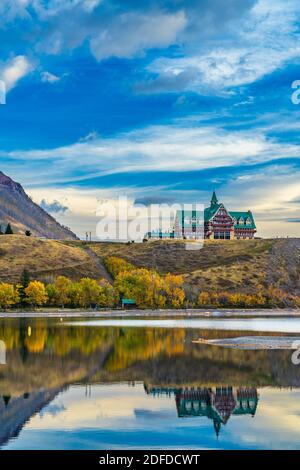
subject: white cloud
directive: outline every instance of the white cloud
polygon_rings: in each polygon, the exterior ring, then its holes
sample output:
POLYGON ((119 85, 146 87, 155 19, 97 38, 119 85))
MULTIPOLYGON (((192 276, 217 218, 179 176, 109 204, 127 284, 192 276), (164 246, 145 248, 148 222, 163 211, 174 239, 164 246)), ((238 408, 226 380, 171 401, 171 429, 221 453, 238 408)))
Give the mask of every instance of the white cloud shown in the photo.
POLYGON ((157 47, 164 47, 169 45, 176 41, 178 34, 185 28, 187 21, 183 10, 173 14, 166 14, 159 12, 154 12, 140 13, 132 12, 120 15, 112 20, 110 24, 92 37, 90 44, 94 56, 99 60, 114 56, 128 58, 145 49, 157 47))
POLYGON ((1 17, 6 21, 11 21, 17 18, 25 18, 30 19, 32 11, 38 14, 39 18, 43 20, 48 17, 56 15, 62 12, 69 11, 80 8, 88 12, 92 12, 103 0, 47 0, 47 3, 43 0, 1 0, 0 9, 1 17))
POLYGON ((18 81, 27 75, 33 70, 33 66, 26 56, 19 55, 15 57, 9 61, 0 68, 0 75, 1 79, 5 82, 6 86, 6 90, 8 91, 15 87, 18 81))
POLYGON ((277 158, 299 157, 299 146, 286 143, 280 143, 270 138, 260 129, 245 131, 231 131, 212 125, 207 126, 193 121, 180 121, 175 124, 162 126, 150 126, 144 129, 121 134, 110 138, 101 138, 93 134, 93 138, 78 142, 68 146, 51 149, 40 150, 14 151, 7 153, 0 153, 0 158, 10 159, 14 162, 18 160, 18 165, 11 164, 15 173, 19 173, 19 166, 22 161, 26 161, 28 182, 36 184, 36 168, 38 168, 38 174, 39 184, 77 181, 115 173, 149 172, 156 171, 186 171, 267 162, 277 158))
POLYGON ((223 94, 232 88, 246 85, 252 83, 273 72, 291 61, 298 60, 300 52, 300 36, 297 24, 299 18, 298 3, 294 1, 271 0, 259 0, 247 16, 235 24, 227 35, 219 40, 196 47, 190 50, 187 43, 184 52, 184 56, 177 58, 160 58, 151 63, 147 69, 158 77, 141 85, 140 90, 145 91, 164 91, 168 89, 175 90, 191 90, 202 93, 210 93, 223 94))
POLYGON ((99 60, 112 56, 129 58, 150 48, 165 47, 178 42, 178 36, 184 30, 188 23, 184 9, 170 10, 161 10, 158 2, 154 0, 145 8, 140 5, 135 6, 122 1, 108 7, 100 0, 51 0, 47 2, 40 0, 18 0, 12 7, 10 0, 4 0, 0 7, 0 13, 4 24, 8 25, 14 20, 22 18, 31 32, 28 36, 30 41, 34 42, 33 47, 36 51, 51 54, 58 54, 65 50, 71 50, 78 47, 86 41, 90 44, 90 48, 94 56, 99 60), (38 31, 32 27, 37 20, 40 26, 38 31), (65 21, 67 14, 68 22, 65 21))
POLYGON ((45 71, 41 73, 41 79, 43 82, 54 83, 58 82, 61 78, 47 71, 45 71))

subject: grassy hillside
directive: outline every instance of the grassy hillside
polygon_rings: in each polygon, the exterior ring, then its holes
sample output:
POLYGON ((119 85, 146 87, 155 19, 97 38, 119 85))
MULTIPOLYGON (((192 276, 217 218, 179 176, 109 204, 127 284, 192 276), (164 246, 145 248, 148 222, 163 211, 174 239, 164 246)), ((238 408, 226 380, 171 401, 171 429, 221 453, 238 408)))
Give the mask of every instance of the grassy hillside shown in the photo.
POLYGON ((107 256, 117 256, 139 267, 153 268, 162 274, 170 272, 184 275, 186 291, 196 295, 201 291, 219 291, 250 293, 256 292, 259 285, 266 289, 271 285, 289 293, 300 295, 300 239, 272 239, 217 241, 205 241, 204 246, 201 250, 194 251, 186 250, 184 241, 172 240, 130 244, 116 243, 86 243, 78 241, 66 242, 40 239, 18 235, 1 235, 0 240, 0 281, 18 282, 23 269, 27 268, 35 278, 45 281, 52 280, 54 276, 62 274, 75 280, 85 276, 96 278, 108 277, 103 267, 103 262, 107 256))
POLYGON ((90 244, 91 249, 102 259, 108 256, 118 256, 130 262, 139 267, 155 268, 161 273, 179 273, 184 275, 186 284, 192 289, 237 291, 248 293, 253 293, 259 284, 267 288, 270 284, 292 293, 300 293, 300 239, 253 239, 255 240, 205 241, 204 246, 201 250, 193 251, 185 250, 185 242, 176 240, 158 241, 150 241, 141 244, 95 243, 90 244))
POLYGON ((32 237, 27 237, 23 235, 0 235, 0 281, 14 282, 18 282, 21 274, 24 268, 28 269, 32 278, 40 279, 45 281, 50 280, 57 275, 65 275, 75 280, 85 276, 96 278, 103 277, 103 272, 97 262, 81 247, 68 246, 59 241, 47 240, 43 240, 32 237))

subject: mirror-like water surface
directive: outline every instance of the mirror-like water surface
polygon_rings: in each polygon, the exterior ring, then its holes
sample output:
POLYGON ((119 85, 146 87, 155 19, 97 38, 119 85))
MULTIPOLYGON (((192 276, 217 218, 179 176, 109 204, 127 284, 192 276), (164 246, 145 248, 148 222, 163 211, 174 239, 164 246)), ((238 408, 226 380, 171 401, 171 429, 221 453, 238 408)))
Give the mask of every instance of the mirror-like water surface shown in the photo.
POLYGON ((275 332, 300 333, 300 318, 280 318, 270 320, 270 319, 259 318, 223 319, 192 319, 145 319, 121 319, 97 320, 77 321, 71 323, 67 322, 67 326, 117 326, 141 328, 143 327, 174 328, 184 328, 222 330, 252 331, 263 332, 275 332))
MULTIPOLYGON (((249 335, 278 337, 279 325, 283 324, 281 319, 241 320, 170 320, 172 328, 163 321, 140 320, 90 321, 21 318, 0 320, 0 338, 6 345, 5 364, 0 365, 0 446, 4 449, 53 449, 172 448, 262 449, 267 448, 300 448, 300 367, 292 363, 290 350, 240 350, 193 343, 198 338, 217 339, 249 335)), ((295 319, 284 319, 285 332, 298 334, 295 319)))

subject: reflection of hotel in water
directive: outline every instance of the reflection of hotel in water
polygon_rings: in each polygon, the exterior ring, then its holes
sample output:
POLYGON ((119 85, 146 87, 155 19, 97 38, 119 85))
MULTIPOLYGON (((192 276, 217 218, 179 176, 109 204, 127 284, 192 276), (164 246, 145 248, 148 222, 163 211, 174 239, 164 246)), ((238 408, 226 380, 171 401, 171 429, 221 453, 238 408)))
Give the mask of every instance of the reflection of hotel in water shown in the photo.
POLYGON ((219 435, 222 423, 224 426, 232 415, 249 415, 254 416, 257 408, 258 400, 258 396, 257 389, 253 387, 244 387, 234 388, 228 385, 227 387, 205 388, 167 388, 153 387, 149 388, 145 387, 146 392, 154 396, 160 396, 164 395, 171 396, 175 395, 175 399, 178 417, 183 418, 205 416, 213 421, 214 428, 217 435, 219 435))

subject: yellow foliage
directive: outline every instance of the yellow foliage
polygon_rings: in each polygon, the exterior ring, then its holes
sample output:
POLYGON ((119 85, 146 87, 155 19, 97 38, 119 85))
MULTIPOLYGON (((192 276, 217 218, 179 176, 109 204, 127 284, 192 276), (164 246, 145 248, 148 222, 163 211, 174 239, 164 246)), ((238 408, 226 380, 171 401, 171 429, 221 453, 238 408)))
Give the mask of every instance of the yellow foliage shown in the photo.
POLYGON ((54 286, 54 296, 56 304, 58 304, 62 306, 69 304, 71 300, 71 291, 72 281, 64 276, 59 276, 55 279, 54 286))
POLYGON ((89 307, 87 306, 97 305, 98 303, 99 298, 101 289, 97 281, 89 278, 82 278, 79 283, 80 296, 79 297, 79 305, 83 307, 89 307))
POLYGON ((101 279, 99 282, 100 290, 98 300, 98 305, 101 307, 112 307, 116 305, 119 299, 119 297, 118 293, 114 287, 105 279, 101 279))
POLYGON ((17 287, 7 283, 0 283, 0 308, 8 308, 14 305, 19 302, 19 296, 17 287))
POLYGON ((203 306, 205 307, 211 305, 211 301, 210 296, 208 292, 200 292, 199 296, 198 297, 198 304, 201 308, 203 306))
POLYGON ((31 281, 24 291, 26 296, 25 298, 26 302, 33 306, 40 306, 46 304, 48 300, 48 295, 45 286, 42 282, 38 281, 31 281))
POLYGON ((182 287, 183 285, 183 276, 171 274, 170 273, 165 276, 164 280, 164 284, 167 297, 167 301, 169 305, 176 308, 180 308, 183 304, 185 299, 185 293, 182 287))
POLYGON ((113 278, 117 278, 115 277, 122 272, 128 272, 132 271, 136 269, 132 264, 120 258, 113 256, 109 257, 107 257, 104 262, 107 269, 113 278))

